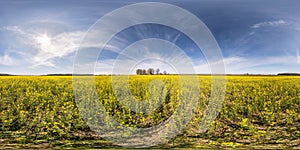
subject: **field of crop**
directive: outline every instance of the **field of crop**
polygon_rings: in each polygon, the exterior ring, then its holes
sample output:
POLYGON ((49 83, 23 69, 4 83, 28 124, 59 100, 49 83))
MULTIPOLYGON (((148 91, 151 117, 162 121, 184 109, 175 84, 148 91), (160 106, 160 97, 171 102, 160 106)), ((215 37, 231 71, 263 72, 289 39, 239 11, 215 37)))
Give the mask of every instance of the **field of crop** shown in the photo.
MULTIPOLYGON (((211 92, 211 76, 199 76, 199 90, 195 92, 194 87, 184 86, 176 75, 162 75, 142 76, 130 76, 128 84, 122 77, 117 77, 113 80, 108 76, 97 76, 95 79, 98 102, 104 106, 106 113, 111 116, 123 126, 138 128, 145 128, 157 125, 165 121, 174 113, 181 102, 183 93, 190 92, 187 97, 198 102, 192 118, 185 127, 178 135, 159 147, 191 147, 204 148, 209 147, 213 148, 220 147, 259 147, 263 148, 267 147, 284 148, 291 147, 300 148, 300 77, 288 76, 227 76, 225 99, 221 110, 215 121, 211 125, 207 131, 203 133, 198 132, 204 112, 207 106, 211 92), (132 111, 123 105, 130 100, 130 91, 136 102, 148 101, 149 107, 130 106, 130 108, 144 110, 146 113, 132 111), (124 89, 124 83, 129 87, 124 89)), ((113 143, 98 136, 86 123, 88 114, 83 118, 79 112, 77 104, 83 101, 93 101, 82 94, 75 99, 72 84, 72 77, 54 76, 31 77, 27 76, 7 76, 0 78, 0 148, 19 147, 33 147, 38 146, 38 148, 53 147, 114 147, 113 143)), ((92 120, 97 119, 90 116, 92 120)), ((175 121, 180 122, 181 118, 175 121)))

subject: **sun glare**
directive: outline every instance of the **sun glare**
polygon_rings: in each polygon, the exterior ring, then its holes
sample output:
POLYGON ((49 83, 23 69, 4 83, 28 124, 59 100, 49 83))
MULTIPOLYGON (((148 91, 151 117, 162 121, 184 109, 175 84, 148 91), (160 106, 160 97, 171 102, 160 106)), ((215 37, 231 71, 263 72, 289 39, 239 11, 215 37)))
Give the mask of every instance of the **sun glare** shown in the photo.
POLYGON ((36 42, 42 46, 50 45, 51 43, 51 38, 48 38, 50 37, 46 34, 41 34, 43 35, 40 35, 35 38, 36 42))

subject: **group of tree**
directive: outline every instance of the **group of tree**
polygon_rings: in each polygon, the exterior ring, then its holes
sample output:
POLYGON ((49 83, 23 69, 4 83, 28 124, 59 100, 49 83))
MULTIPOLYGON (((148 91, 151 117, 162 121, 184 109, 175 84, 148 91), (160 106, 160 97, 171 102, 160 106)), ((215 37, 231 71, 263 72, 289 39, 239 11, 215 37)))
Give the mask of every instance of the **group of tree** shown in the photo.
POLYGON ((147 70, 145 69, 137 69, 136 72, 137 75, 156 75, 154 74, 159 75, 164 75, 162 74, 166 75, 167 73, 168 72, 164 71, 161 73, 159 68, 156 69, 156 70, 152 68, 148 68, 147 70))

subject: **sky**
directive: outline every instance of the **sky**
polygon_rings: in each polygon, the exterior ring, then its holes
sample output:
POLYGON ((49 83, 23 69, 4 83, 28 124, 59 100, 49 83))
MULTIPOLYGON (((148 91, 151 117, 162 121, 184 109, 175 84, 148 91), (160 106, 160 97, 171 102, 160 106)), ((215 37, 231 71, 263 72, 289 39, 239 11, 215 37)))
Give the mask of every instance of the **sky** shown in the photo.
MULTIPOLYGON (((159 2, 172 4, 187 10, 199 18, 208 28, 216 40, 221 50, 226 73, 231 74, 242 74, 246 73, 257 74, 274 74, 286 72, 300 73, 300 0, 294 0, 199 0, 164 0, 159 2)), ((50 1, 36 0, 0 0, 0 73, 31 75, 58 73, 72 73, 77 50, 89 29, 103 16, 119 8, 127 5, 147 1, 127 0, 54 0, 50 1)), ((128 73, 134 73, 136 68, 159 68, 161 72, 165 70, 170 73, 177 73, 181 70, 174 68, 174 64, 170 63, 180 60, 191 64, 195 73, 211 73, 208 63, 202 51, 187 35, 176 29, 163 25, 146 23, 129 27, 112 37, 98 57, 95 67, 95 74, 128 73), (160 39, 149 43, 149 39, 160 39), (137 60, 138 56, 143 58, 137 60)), ((96 41, 91 41, 91 45, 97 45, 96 41)), ((127 19, 133 16, 129 13, 127 19)))

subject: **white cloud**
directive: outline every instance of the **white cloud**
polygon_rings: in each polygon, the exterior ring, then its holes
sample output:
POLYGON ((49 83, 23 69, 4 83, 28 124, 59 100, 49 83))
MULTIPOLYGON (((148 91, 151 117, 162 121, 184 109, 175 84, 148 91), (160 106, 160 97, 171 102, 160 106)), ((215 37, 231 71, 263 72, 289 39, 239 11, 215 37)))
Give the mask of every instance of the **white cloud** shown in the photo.
MULTIPOLYGON (((223 62, 225 69, 225 73, 231 72, 233 69, 240 68, 235 66, 236 65, 244 62, 247 61, 245 58, 241 57, 233 56, 235 57, 222 58, 224 59, 217 62, 212 62, 209 64, 206 62, 203 63, 199 65, 193 67, 197 73, 212 73, 210 66, 219 67, 223 62)), ((222 70, 218 71, 219 70, 215 70, 215 73, 222 73, 222 70)))
MULTIPOLYGON (((265 57, 264 59, 258 58, 245 58, 244 61, 239 62, 231 64, 232 65, 227 65, 226 68, 228 68, 229 73, 246 73, 247 71, 252 72, 257 72, 257 67, 262 67, 267 69, 269 65, 270 66, 275 65, 275 66, 280 65, 288 65, 297 64, 297 59, 295 56, 291 56, 287 55, 285 56, 275 56, 265 57)), ((275 73, 279 73, 277 72, 272 72, 275 73)), ((267 70, 266 73, 268 73, 267 70)), ((271 71, 270 73, 272 73, 271 71)))
POLYGON ((65 32, 52 37, 46 34, 36 35, 33 39, 33 44, 36 48, 38 52, 37 53, 32 59, 34 66, 44 65, 49 66, 55 66, 54 62, 53 64, 53 59, 57 58, 61 58, 70 54, 76 51, 79 46, 81 40, 85 33, 80 31, 75 31, 77 32, 65 32))
POLYGON ((192 60, 190 60, 188 56, 186 56, 184 52, 173 44, 164 40, 158 39, 146 39, 136 42, 125 49, 124 49, 116 59, 106 59, 100 60, 96 67, 96 73, 98 74, 102 73, 109 74, 113 73, 114 74, 131 74, 131 73, 135 74, 135 70, 139 68, 140 69, 145 69, 152 68, 156 69, 159 68, 162 72, 165 70, 170 73, 191 73, 192 60))
MULTIPOLYGON (((243 74, 248 72, 251 73, 264 73, 268 74, 277 73, 281 70, 267 70, 273 65, 297 65, 300 61, 299 51, 296 57, 291 55, 281 56, 273 56, 267 57, 263 59, 257 58, 250 58, 235 56, 228 57, 223 59, 224 66, 227 74, 232 74, 236 73, 243 74), (259 70, 260 66, 266 69, 264 70, 259 70)), ((175 70, 169 64, 159 60, 167 60, 172 58, 164 57, 162 56, 161 58, 153 61, 153 60, 142 62, 139 64, 134 60, 130 59, 122 60, 107 59, 96 63, 95 74, 112 74, 110 73, 118 74, 135 74, 135 70, 139 68, 144 69, 151 68, 155 68, 153 69, 159 68, 162 73, 164 69, 165 70, 170 73, 179 73, 175 70), (132 64, 138 64, 135 66, 132 64)), ((198 65, 194 65, 195 73, 202 74, 211 74, 211 69, 209 65, 219 64, 220 61, 216 62, 212 62, 211 64, 204 62, 198 65)), ((92 67, 95 65, 91 65, 88 67, 92 67)), ((175 69, 181 69, 180 67, 175 69)), ((297 69, 293 72, 298 71, 297 69)), ((82 67, 83 69, 86 67, 82 67)))
POLYGON ((247 61, 245 58, 241 57, 231 57, 223 59, 224 64, 227 65, 236 63, 240 62, 247 61))
MULTIPOLYGON (((138 61, 128 59, 126 60, 119 60, 110 59, 99 62, 97 62, 95 66, 95 74, 135 74, 136 69, 145 69, 152 68, 156 70, 158 68, 159 68, 161 73, 164 71, 166 71, 169 73, 177 73, 181 70, 175 70, 178 69, 182 69, 180 68, 174 68, 169 64, 159 59, 151 59, 146 61, 140 62, 136 62, 138 61)), ((93 67, 93 65, 88 66, 91 67, 93 67)))
POLYGON ((275 21, 270 21, 262 22, 255 24, 252 26, 250 27, 253 28, 258 28, 270 26, 276 26, 287 25, 288 23, 286 21, 282 20, 279 20, 275 21))
MULTIPOLYGON (((241 74, 249 72, 254 73, 259 73, 256 67, 260 67, 262 66, 265 68, 269 68, 266 66, 273 65, 279 65, 277 64, 286 65, 284 64, 292 65, 296 65, 300 63, 300 59, 299 52, 298 52, 296 57, 294 56, 286 55, 288 56, 277 56, 267 57, 263 59, 257 58, 250 58, 240 57, 234 56, 225 58, 222 60, 225 66, 225 69, 227 74, 236 73, 241 73, 241 74)), ((194 67, 196 72, 199 73, 211 73, 210 67, 208 63, 203 63, 194 67)), ((263 73, 279 73, 277 72, 271 72, 265 71, 267 72, 260 72, 263 73)))
POLYGON ((6 26, 2 28, 5 30, 10 31, 20 34, 25 35, 23 34, 27 34, 17 26, 6 26))
POLYGON ((297 60, 297 62, 300 63, 300 56, 299 52, 300 53, 298 48, 297 52, 297 56, 296 54, 297 60))
POLYGON ((31 52, 24 55, 23 56, 28 58, 24 58, 27 60, 31 63, 33 68, 39 66, 49 66, 54 67, 56 66, 55 61, 55 59, 59 58, 63 58, 76 51, 77 49, 80 45, 81 39, 85 36, 85 32, 81 31, 67 32, 63 32, 55 35, 51 35, 46 33, 34 33, 24 30, 21 28, 17 26, 8 26, 3 28, 4 29, 8 31, 11 31, 17 34, 20 39, 22 40, 22 44, 28 45, 34 49, 35 50, 34 54, 31 50, 31 52))
POLYGON ((16 64, 16 62, 14 62, 12 58, 7 54, 2 55, 4 56, 0 56, 0 65, 2 65, 11 66, 16 64))

